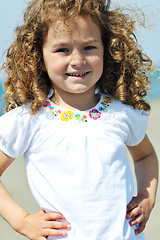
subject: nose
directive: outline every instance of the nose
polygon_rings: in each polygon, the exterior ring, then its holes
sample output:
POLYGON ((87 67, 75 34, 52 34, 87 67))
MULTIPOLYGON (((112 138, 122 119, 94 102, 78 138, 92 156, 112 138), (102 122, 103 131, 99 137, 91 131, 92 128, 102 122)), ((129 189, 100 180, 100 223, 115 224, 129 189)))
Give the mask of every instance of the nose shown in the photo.
POLYGON ((85 59, 84 54, 77 50, 76 50, 72 52, 71 57, 70 64, 71 66, 80 67, 85 65, 86 64, 86 60, 85 59))

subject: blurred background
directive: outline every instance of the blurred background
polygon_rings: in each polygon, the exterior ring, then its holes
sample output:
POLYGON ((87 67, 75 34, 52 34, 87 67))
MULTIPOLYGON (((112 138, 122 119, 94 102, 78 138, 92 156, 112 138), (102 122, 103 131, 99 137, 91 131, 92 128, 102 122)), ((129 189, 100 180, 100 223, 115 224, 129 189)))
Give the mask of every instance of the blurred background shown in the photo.
MULTIPOLYGON (((140 8, 144 12, 147 28, 141 28, 137 30, 137 36, 140 44, 143 50, 152 60, 157 69, 160 68, 160 9, 159 0, 123 0, 123 4, 121 0, 111 0, 111 7, 114 8, 119 6, 136 7, 140 8)), ((2 180, 8 191, 17 202, 30 213, 34 213, 40 210, 31 193, 27 182, 25 168, 23 160, 23 157, 20 157, 8 168, 2 178, 2 180)), ((0 31, 1 35, 0 40, 0 68, 5 60, 6 50, 10 45, 14 37, 14 32, 17 26, 22 24, 24 10, 30 0, 7 0, 5 1, 1 0, 0 5, 0 31)), ((160 128, 159 124, 160 118, 160 78, 160 71, 156 70, 152 76, 152 82, 151 91, 149 92, 148 101, 150 102, 152 109, 149 119, 148 134, 156 150, 157 154, 160 160, 160 128)), ((160 192, 158 188, 157 202, 155 207, 148 222, 146 230, 145 229, 146 240, 160 240, 160 192)), ((26 238, 14 232, 8 224, 0 217, 0 239, 7 240, 22 240, 26 238)), ((0 115, 4 114, 4 109, 5 103, 3 99, 3 84, 7 76, 0 70, 0 115)), ((133 168, 133 164, 129 155, 132 170, 133 168)))

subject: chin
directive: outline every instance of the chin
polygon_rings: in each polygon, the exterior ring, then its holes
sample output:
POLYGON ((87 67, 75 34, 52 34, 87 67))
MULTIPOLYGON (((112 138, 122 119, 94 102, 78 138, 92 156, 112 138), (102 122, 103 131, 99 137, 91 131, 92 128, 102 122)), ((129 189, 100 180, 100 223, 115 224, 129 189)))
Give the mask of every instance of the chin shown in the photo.
POLYGON ((78 89, 76 90, 72 91, 74 90, 70 91, 70 93, 75 94, 83 94, 87 92, 89 90, 87 89, 78 89))
POLYGON ((95 87, 94 86, 88 87, 84 85, 80 85, 82 86, 77 86, 73 87, 71 91, 69 91, 70 93, 81 94, 85 93, 86 92, 92 91, 94 89, 95 91, 95 87))

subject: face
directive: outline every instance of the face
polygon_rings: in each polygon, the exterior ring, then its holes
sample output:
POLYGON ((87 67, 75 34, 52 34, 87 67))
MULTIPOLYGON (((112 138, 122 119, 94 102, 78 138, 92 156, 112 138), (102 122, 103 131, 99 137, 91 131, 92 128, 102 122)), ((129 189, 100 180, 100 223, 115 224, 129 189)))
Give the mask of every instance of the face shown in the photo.
POLYGON ((53 84, 54 92, 58 95, 61 91, 61 95, 70 93, 75 94, 79 94, 91 91, 93 93, 95 89, 95 85, 101 76, 103 71, 103 45, 101 37, 101 32, 99 26, 88 16, 78 16, 75 20, 72 28, 67 27, 62 21, 58 21, 50 26, 43 47, 43 57, 46 70, 53 84))

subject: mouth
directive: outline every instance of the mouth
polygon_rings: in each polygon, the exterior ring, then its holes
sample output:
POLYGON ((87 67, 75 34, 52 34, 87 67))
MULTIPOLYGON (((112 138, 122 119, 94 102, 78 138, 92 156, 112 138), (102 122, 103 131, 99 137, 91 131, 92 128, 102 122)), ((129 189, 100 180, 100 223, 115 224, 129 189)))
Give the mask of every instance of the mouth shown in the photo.
POLYGON ((89 72, 90 71, 83 73, 66 73, 67 76, 76 77, 81 77, 86 76, 89 72))

